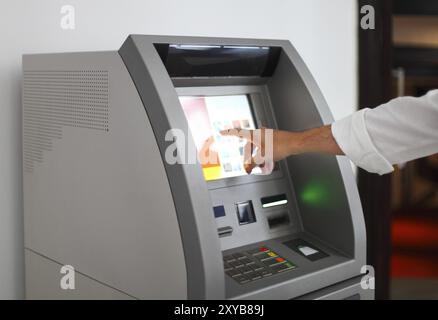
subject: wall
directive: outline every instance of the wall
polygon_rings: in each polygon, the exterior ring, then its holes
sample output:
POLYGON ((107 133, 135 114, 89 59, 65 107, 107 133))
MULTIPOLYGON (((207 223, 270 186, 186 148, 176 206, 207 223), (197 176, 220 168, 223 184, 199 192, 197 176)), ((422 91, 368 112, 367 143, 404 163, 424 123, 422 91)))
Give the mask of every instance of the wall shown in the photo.
POLYGON ((21 54, 29 53, 71 51, 114 50, 118 49, 128 34, 160 34, 289 39, 304 58, 334 113, 335 119, 345 116, 356 108, 357 101, 356 58, 356 1, 348 0, 278 0, 274 1, 252 0, 223 0, 219 1, 191 0, 132 0, 128 1, 104 0, 51 0, 37 1, 16 0, 3 2, 0 12, 0 169, 0 298, 10 299, 23 297, 23 260, 21 146, 21 117, 20 96, 21 54), (74 5, 76 12, 76 29, 67 31, 60 28, 60 7, 66 4, 74 5))

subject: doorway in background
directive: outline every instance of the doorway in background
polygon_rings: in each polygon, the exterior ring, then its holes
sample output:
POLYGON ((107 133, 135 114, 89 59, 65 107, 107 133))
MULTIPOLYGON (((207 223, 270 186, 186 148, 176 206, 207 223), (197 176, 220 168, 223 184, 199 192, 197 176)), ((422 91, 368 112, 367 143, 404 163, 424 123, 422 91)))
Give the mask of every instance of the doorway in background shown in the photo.
MULTIPOLYGON (((367 229, 367 262, 375 267, 376 299, 403 298, 438 298, 438 182, 437 178, 438 162, 437 155, 425 158, 410 162, 401 169, 397 168, 393 174, 381 176, 368 173, 363 170, 358 170, 358 184, 362 202, 367 229)), ((359 8, 365 5, 372 5, 375 10, 375 30, 363 30, 359 27, 359 108, 375 107, 399 95, 421 96, 430 89, 438 88, 438 2, 434 0, 358 0, 359 8)))

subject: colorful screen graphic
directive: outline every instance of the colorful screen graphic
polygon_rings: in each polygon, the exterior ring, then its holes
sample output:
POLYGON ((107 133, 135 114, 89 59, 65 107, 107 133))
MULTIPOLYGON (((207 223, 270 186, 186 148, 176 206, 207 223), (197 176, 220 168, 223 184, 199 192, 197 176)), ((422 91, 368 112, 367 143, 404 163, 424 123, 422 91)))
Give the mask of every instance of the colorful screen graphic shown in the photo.
POLYGON ((231 95, 227 96, 181 96, 179 99, 188 122, 197 150, 200 151, 205 145, 205 141, 213 136, 213 144, 209 147, 210 152, 214 153, 218 161, 212 164, 203 164, 203 173, 206 180, 208 181, 237 176, 246 175, 243 165, 243 156, 245 141, 239 138, 222 136, 219 131, 229 129, 255 129, 255 122, 252 114, 248 96, 246 95, 231 95))

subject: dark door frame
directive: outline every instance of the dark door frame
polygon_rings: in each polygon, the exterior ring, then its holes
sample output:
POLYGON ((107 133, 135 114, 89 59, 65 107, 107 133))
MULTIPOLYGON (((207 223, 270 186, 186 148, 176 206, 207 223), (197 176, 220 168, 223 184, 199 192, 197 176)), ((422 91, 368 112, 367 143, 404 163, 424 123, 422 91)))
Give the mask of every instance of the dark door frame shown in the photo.
MULTIPOLYGON (((359 104, 360 108, 372 108, 388 101, 391 97, 392 47, 392 0, 358 0, 359 8, 365 5, 372 5, 375 10, 375 30, 361 30, 360 21, 362 15, 359 9, 359 33, 359 104)), ((358 177, 358 185, 363 208, 367 232, 367 263, 375 268, 375 280, 376 286, 375 295, 376 299, 389 299, 390 277, 391 233, 391 222, 390 205, 391 179, 390 175, 380 176, 376 174, 371 174, 359 168, 358 177)))

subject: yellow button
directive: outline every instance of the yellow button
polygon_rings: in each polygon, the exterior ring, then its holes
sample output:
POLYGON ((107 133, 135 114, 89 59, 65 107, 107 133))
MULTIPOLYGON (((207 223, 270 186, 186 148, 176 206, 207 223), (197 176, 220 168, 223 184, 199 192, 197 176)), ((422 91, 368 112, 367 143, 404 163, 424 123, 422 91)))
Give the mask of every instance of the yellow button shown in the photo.
POLYGON ((271 251, 272 252, 268 252, 268 255, 272 257, 276 257, 278 255, 276 253, 271 251))

